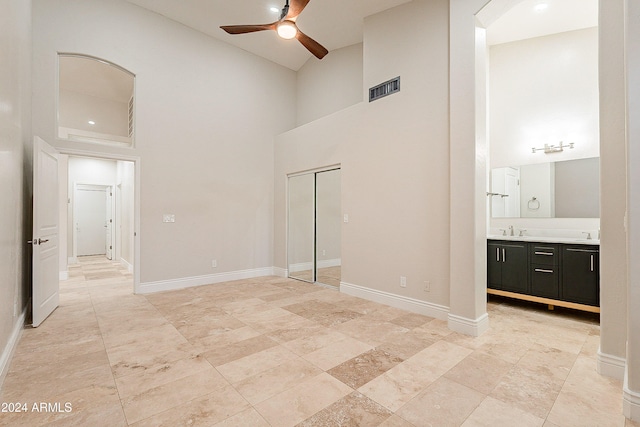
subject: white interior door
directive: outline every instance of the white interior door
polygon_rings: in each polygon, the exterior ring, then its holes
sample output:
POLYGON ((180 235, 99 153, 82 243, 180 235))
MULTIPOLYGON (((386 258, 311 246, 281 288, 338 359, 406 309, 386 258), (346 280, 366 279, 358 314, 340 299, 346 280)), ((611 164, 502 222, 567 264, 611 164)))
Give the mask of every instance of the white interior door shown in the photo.
POLYGON ((110 187, 105 190, 105 201, 106 209, 105 213, 106 217, 105 224, 105 250, 107 259, 112 260, 113 258, 112 251, 113 253, 113 246, 112 239, 113 233, 112 229, 113 223, 113 196, 112 187, 110 187))
POLYGON ((39 137, 34 137, 34 159, 33 229, 32 242, 33 251, 32 264, 32 323, 34 327, 39 326, 57 307, 59 303, 59 277, 58 268, 59 234, 58 183, 58 152, 39 137))
POLYGON ((106 244, 107 246, 105 227, 106 229, 106 189, 102 187, 77 185, 75 199, 75 225, 77 236, 77 256, 100 255, 106 255, 106 244))

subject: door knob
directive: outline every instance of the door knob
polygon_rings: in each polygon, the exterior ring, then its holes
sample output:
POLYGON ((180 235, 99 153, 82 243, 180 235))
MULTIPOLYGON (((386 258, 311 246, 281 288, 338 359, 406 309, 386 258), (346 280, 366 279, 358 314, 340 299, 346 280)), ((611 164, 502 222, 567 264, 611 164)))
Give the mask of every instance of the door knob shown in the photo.
POLYGON ((38 243, 38 241, 36 240, 30 240, 26 242, 29 244, 37 245, 38 243))
POLYGON ((42 244, 45 243, 49 241, 49 239, 38 239, 38 244, 42 244))

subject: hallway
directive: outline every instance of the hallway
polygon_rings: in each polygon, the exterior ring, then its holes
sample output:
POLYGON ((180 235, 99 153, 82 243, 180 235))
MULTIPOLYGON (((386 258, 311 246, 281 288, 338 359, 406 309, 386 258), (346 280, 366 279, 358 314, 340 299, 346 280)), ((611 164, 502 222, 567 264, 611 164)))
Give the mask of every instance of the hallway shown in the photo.
POLYGON ((446 426, 638 426, 621 416, 621 383, 596 374, 595 357, 599 342, 599 326, 594 316, 568 312, 547 312, 544 307, 513 304, 503 300, 490 301, 491 330, 477 339, 449 331, 445 322, 341 294, 331 289, 278 277, 265 277, 143 296, 132 294, 131 273, 102 257, 86 257, 70 270, 70 279, 61 283, 61 306, 37 329, 25 329, 1 392, 1 402, 59 402, 62 412, 0 413, 0 425, 158 426, 203 425, 232 426, 446 426), (72 411, 63 412, 68 401, 72 411))

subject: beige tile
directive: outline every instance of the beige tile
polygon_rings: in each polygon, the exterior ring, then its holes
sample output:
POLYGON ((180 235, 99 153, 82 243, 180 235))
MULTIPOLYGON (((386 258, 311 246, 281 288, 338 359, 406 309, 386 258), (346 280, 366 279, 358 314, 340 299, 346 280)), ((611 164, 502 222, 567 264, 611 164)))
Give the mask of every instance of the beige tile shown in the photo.
POLYGON ((515 426, 522 427, 538 427, 543 425, 544 419, 535 416, 491 397, 487 397, 472 413, 462 425, 464 427, 511 427, 515 426))
MULTIPOLYGON (((396 415, 393 415, 379 425, 379 427, 417 427, 407 421, 396 415)), ((418 425, 422 426, 422 423, 418 425)))
POLYGON ((337 325, 335 329, 347 335, 374 346, 380 345, 381 343, 392 340, 395 337, 406 333, 409 329, 394 324, 384 320, 380 320, 372 318, 373 314, 360 317, 337 325))
POLYGON ((412 399, 426 387, 470 354, 471 350, 444 341, 440 341, 436 343, 366 384, 357 390, 394 412, 412 399))
POLYGON ((287 427, 295 425, 335 402, 354 390, 324 372, 317 376, 309 379, 273 397, 255 405, 255 409, 264 417, 271 426, 278 427, 287 427))
POLYGON ((142 372, 136 372, 122 377, 116 378, 116 383, 120 397, 124 399, 129 397, 138 395, 155 388, 198 373, 208 371, 213 368, 203 356, 195 356, 167 363, 152 366, 142 372))
POLYGON ((247 426, 256 427, 269 427, 269 425, 263 417, 253 408, 249 408, 235 415, 230 417, 223 421, 214 425, 216 427, 249 427, 247 426))
POLYGON ((201 426, 209 426, 225 420, 250 408, 249 404, 229 385, 211 393, 195 399, 135 423, 131 426, 140 427, 148 427, 201 426))
POLYGON ((349 336, 328 328, 324 328, 317 331, 296 339, 282 343, 282 345, 299 355, 302 356, 334 343, 345 340, 349 336))
POLYGON ((407 359, 436 342, 431 336, 421 331, 410 330, 403 334, 392 336, 389 340, 378 345, 376 348, 393 354, 403 359, 407 359))
POLYGON ((211 369, 152 388, 138 395, 123 398, 122 403, 127 420, 131 424, 137 422, 165 411, 169 409, 181 406, 192 400, 215 392, 225 388, 229 385, 219 373, 213 367, 211 369))
POLYGON ((558 379, 562 380, 566 379, 577 358, 576 354, 559 350, 553 347, 546 347, 536 344, 530 348, 517 364, 520 367, 539 372, 540 375, 550 375, 558 379))
POLYGON ((254 405, 288 389, 305 380, 319 375, 323 371, 305 360, 298 358, 284 363, 234 384, 234 386, 245 399, 254 405))
POLYGON ((441 377, 396 412, 399 416, 415 425, 430 425, 434 426, 455 425, 461 425, 465 420, 485 398, 484 394, 459 384, 446 378, 441 377))
POLYGON ((491 356, 480 351, 475 351, 447 372, 444 376, 447 378, 484 394, 488 394, 496 387, 503 377, 509 372, 513 365, 499 358, 491 356))
POLYGON ((231 383, 236 383, 250 377, 280 365, 284 363, 299 358, 294 353, 282 346, 279 345, 250 355, 216 367, 217 370, 231 383))
POLYGON ((372 349, 372 346, 351 338, 346 338, 346 339, 330 344, 317 350, 303 356, 304 359, 312 363, 325 371, 330 369, 348 360, 372 349))
POLYGON ((327 371, 331 375, 352 388, 356 389, 386 372, 403 361, 398 357, 381 350, 373 349, 357 356, 327 371))
POLYGON ((562 387, 563 380, 556 377, 552 373, 546 374, 538 369, 534 370, 523 368, 519 366, 515 366, 506 374, 490 394, 494 398, 515 407, 532 414, 540 418, 545 419, 549 413, 562 387))
POLYGON ((435 319, 434 318, 415 313, 407 313, 399 316, 390 320, 390 322, 403 327, 410 329, 416 328, 424 325, 430 322, 435 319))
POLYGON ((392 415, 390 411, 363 395, 357 392, 353 392, 320 411, 297 425, 301 427, 309 427, 342 426, 347 427, 370 426, 376 426, 380 424, 392 415))
POLYGON ((203 354, 213 366, 219 366, 264 350, 278 345, 278 343, 263 335, 262 335, 236 342, 232 344, 225 345, 213 348, 203 354))

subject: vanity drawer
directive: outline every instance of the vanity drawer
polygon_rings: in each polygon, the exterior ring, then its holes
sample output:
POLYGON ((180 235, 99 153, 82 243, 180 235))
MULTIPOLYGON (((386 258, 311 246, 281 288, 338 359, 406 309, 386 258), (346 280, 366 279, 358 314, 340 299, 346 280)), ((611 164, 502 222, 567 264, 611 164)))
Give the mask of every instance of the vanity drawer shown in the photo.
POLYGON ((559 265, 560 251, 558 245, 548 244, 530 244, 530 260, 531 264, 554 266, 559 265))
POLYGON ((537 296, 551 298, 558 298, 560 295, 560 289, 559 282, 560 274, 558 265, 538 264, 531 264, 530 274, 531 294, 537 296))

